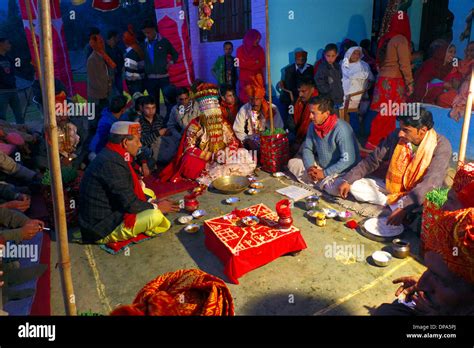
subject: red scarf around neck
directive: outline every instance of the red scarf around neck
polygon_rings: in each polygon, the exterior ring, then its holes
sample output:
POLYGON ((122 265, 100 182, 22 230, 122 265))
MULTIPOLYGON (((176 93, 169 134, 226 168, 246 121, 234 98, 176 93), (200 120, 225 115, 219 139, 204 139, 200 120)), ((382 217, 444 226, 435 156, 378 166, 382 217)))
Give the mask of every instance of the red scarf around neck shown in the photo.
MULTIPOLYGON (((116 144, 108 142, 106 148, 110 150, 119 154, 127 163, 132 177, 133 185, 133 190, 138 199, 145 202, 147 201, 146 197, 143 191, 136 173, 133 169, 131 163, 132 163, 131 159, 132 159, 131 155, 119 144, 116 144)), ((124 215, 124 226, 131 229, 134 227, 136 220, 136 214, 126 213, 124 215)))
POLYGON ((315 125, 314 128, 316 133, 318 137, 323 138, 330 132, 332 131, 336 124, 338 120, 338 118, 334 113, 327 118, 325 122, 324 122, 320 125, 315 125))

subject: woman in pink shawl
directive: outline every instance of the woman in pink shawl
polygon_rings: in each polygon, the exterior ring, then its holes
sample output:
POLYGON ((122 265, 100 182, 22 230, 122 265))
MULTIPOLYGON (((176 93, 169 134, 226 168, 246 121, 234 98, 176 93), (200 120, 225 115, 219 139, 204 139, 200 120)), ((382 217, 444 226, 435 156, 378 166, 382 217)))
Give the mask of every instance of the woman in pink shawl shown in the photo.
POLYGON ((249 96, 245 93, 245 87, 253 82, 253 78, 260 74, 265 82, 264 74, 265 64, 265 53, 263 48, 259 44, 262 36, 258 30, 254 29, 250 29, 245 35, 243 39, 243 43, 237 50, 237 56, 240 71, 239 76, 239 97, 243 104, 249 101, 249 96))

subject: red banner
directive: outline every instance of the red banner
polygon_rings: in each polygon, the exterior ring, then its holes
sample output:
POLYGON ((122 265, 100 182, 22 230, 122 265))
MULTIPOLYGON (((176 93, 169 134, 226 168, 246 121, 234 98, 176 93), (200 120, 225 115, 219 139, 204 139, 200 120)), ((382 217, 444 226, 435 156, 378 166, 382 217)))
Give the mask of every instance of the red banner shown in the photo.
POLYGON ((169 40, 179 54, 178 61, 170 67, 169 71, 171 83, 180 87, 189 87, 194 80, 194 72, 191 51, 191 43, 188 31, 188 25, 182 4, 182 0, 155 0, 155 9, 158 29, 161 35, 169 40))
MULTIPOLYGON (((73 79, 66 41, 63 27, 63 23, 60 10, 59 0, 50 0, 51 6, 53 50, 54 70, 55 78, 59 79, 65 86, 70 96, 74 96, 73 89, 73 79)), ((38 44, 38 47, 41 51, 39 36, 40 34, 38 6, 38 0, 20 0, 19 3, 25 31, 33 63, 35 63, 35 57, 31 32, 26 7, 26 1, 30 1, 30 5, 36 39, 38 44)))

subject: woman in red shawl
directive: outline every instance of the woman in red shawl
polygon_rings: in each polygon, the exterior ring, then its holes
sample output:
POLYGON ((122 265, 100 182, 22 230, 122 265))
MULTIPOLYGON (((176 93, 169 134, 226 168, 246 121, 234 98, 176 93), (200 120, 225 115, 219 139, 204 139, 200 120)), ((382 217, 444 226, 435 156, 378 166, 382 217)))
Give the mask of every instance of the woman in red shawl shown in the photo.
POLYGON ((243 105, 249 101, 248 95, 245 92, 245 86, 251 84, 253 80, 252 78, 259 74, 264 78, 265 60, 265 53, 263 48, 259 44, 261 39, 261 35, 259 31, 255 29, 250 29, 245 35, 243 39, 243 43, 237 50, 236 56, 238 60, 240 72, 239 73, 239 97, 243 105))
POLYGON ((409 18, 407 13, 399 11, 392 16, 388 32, 379 40, 377 52, 377 65, 379 72, 374 92, 373 100, 370 108, 372 115, 367 118, 370 120, 375 116, 372 123, 370 135, 365 148, 372 151, 380 142, 380 141, 396 129, 396 115, 392 115, 390 109, 387 115, 382 115, 380 111, 386 109, 387 105, 399 104, 405 102, 407 97, 413 93, 413 79, 411 67, 411 32, 409 18), (392 104, 388 104, 390 100, 392 104))
POLYGON ((445 92, 452 89, 456 90, 459 86, 461 76, 454 67, 452 63, 456 53, 456 47, 444 41, 439 44, 439 46, 435 48, 432 57, 423 63, 422 65, 415 75, 415 87, 414 94, 411 96, 410 101, 415 102, 421 102, 433 104, 438 104, 438 97, 445 92), (432 80, 439 80, 436 82, 432 80))

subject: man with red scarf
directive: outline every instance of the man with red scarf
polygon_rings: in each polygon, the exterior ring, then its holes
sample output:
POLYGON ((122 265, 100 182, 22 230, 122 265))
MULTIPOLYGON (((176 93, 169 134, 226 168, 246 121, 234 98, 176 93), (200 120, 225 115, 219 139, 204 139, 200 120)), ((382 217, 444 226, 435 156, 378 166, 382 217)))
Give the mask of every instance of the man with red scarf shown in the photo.
POLYGON ((359 160, 359 152, 357 151, 357 141, 350 125, 335 115, 333 102, 329 97, 318 96, 309 99, 310 120, 313 122, 309 126, 306 138, 302 150, 302 158, 295 158, 290 160, 288 164, 289 169, 298 181, 308 184, 317 184, 318 188, 327 192, 333 195, 337 194, 337 188, 340 181, 335 179, 341 174, 347 171, 356 165, 359 160))
POLYGON ((179 206, 167 200, 155 201, 153 192, 145 188, 132 166, 133 160, 141 146, 140 137, 140 124, 135 122, 118 121, 112 125, 108 142, 106 146, 91 163, 87 169, 81 182, 80 193, 79 223, 84 241, 101 244, 123 241, 131 239, 142 233, 151 236, 167 231, 172 223, 162 214, 179 211, 179 206))
POLYGON ((290 132, 295 134, 295 139, 290 148, 290 156, 298 155, 301 146, 305 140, 308 129, 311 122, 310 115, 310 108, 308 103, 311 98, 318 96, 318 92, 316 89, 314 80, 312 79, 304 79, 298 83, 298 94, 299 96, 295 104, 293 116, 288 119, 288 127, 290 132))

